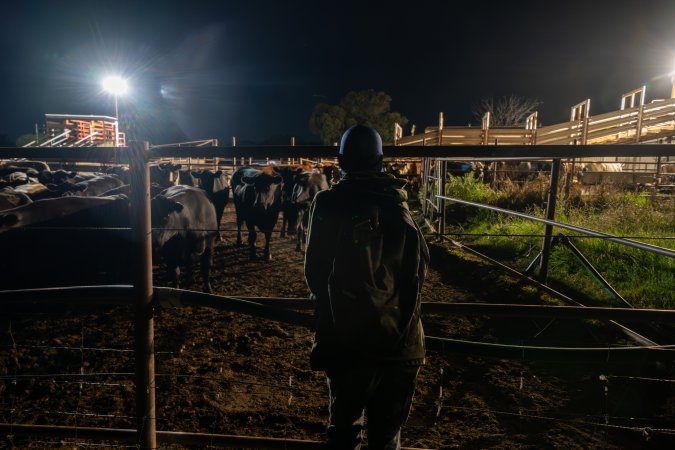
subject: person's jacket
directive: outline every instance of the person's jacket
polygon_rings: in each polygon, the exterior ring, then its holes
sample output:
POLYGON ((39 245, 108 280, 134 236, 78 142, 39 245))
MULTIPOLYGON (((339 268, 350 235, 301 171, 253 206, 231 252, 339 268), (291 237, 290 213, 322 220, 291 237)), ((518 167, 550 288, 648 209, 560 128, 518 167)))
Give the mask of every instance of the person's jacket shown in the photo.
POLYGON ((305 260, 305 276, 307 284, 316 301, 315 321, 316 335, 310 358, 311 365, 314 370, 384 365, 388 364, 411 365, 423 365, 425 355, 424 334, 420 318, 420 293, 429 261, 429 252, 423 237, 408 209, 406 192, 403 188, 405 182, 390 175, 371 173, 356 174, 350 173, 330 189, 317 193, 310 207, 309 227, 305 260), (329 282, 339 241, 338 237, 355 204, 379 210, 382 218, 379 226, 386 227, 387 243, 387 253, 396 294, 381 307, 381 325, 376 325, 371 335, 377 337, 379 332, 391 334, 393 329, 396 334, 393 345, 384 348, 375 344, 375 339, 366 339, 370 342, 355 342, 344 337, 350 334, 349 321, 338 324, 334 317, 334 310, 329 293, 329 282))

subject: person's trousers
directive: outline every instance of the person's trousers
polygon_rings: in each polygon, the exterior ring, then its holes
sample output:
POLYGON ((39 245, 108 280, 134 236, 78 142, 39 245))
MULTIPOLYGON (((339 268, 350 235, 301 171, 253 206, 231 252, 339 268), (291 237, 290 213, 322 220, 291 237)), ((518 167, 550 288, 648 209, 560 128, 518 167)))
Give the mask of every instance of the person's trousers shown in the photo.
POLYGON ((400 430, 406 421, 410 411, 419 367, 388 366, 387 367, 330 370, 326 372, 329 390, 329 424, 327 429, 328 443, 331 449, 358 450, 361 446, 365 412, 368 418, 368 448, 372 450, 400 450, 400 430))

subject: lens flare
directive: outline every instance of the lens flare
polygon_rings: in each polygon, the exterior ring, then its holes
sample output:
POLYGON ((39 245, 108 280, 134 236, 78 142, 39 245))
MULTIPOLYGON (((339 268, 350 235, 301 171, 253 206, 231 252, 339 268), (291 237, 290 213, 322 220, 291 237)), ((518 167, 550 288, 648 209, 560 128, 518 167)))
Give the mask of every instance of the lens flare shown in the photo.
POLYGON ((104 89, 108 92, 115 95, 121 95, 127 92, 128 86, 127 81, 118 76, 109 76, 104 79, 102 83, 104 89))

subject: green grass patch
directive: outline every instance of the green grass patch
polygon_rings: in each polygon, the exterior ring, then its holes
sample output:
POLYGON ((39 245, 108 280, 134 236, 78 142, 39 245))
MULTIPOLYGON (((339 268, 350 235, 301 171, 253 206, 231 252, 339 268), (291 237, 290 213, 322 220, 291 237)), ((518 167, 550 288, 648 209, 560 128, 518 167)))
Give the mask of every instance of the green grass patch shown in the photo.
MULTIPOLYGON (((675 240, 663 238, 675 236, 675 198, 657 199, 640 193, 606 189, 599 195, 590 196, 574 191, 557 209, 556 220, 613 235, 633 237, 637 241, 675 250, 675 240)), ((571 241, 612 286, 628 301, 636 307, 662 308, 675 309, 675 259, 619 244, 607 240, 587 237, 571 237, 571 241)), ((446 213, 448 232, 483 235, 479 236, 459 236, 465 243, 523 271, 541 249, 542 237, 533 235, 543 235, 544 225, 536 222, 455 203, 448 206, 446 213)), ((506 185, 495 191, 487 185, 470 177, 452 178, 445 189, 448 196, 497 206, 543 217, 547 183, 535 181, 522 186, 506 185)), ((594 279, 567 248, 557 245, 552 252, 549 269, 549 280, 575 294, 580 294, 593 300, 598 304, 620 306, 594 279)), ((556 228, 553 234, 578 235, 574 232, 556 228)))

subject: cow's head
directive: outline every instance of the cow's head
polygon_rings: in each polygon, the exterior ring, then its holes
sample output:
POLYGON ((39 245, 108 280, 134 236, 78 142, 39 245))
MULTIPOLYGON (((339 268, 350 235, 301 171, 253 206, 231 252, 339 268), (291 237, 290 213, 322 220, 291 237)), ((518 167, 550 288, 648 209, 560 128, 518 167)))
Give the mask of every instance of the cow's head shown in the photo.
POLYGON ((292 195, 292 202, 296 204, 307 205, 312 201, 317 192, 328 188, 328 184, 325 175, 321 173, 311 172, 304 172, 296 177, 292 195))
POLYGON ((150 167, 150 171, 151 181, 162 185, 163 186, 168 187, 176 185, 179 183, 179 172, 182 165, 180 164, 174 164, 170 162, 163 162, 150 167))
POLYGON ((200 180, 201 187, 207 192, 212 194, 213 193, 229 189, 229 180, 227 176, 223 171, 219 170, 214 173, 209 170, 202 170, 200 171, 193 171, 192 176, 200 180))
POLYGON ((254 210, 267 210, 278 202, 281 196, 279 186, 282 182, 282 177, 278 175, 274 175, 274 176, 263 173, 259 173, 254 175, 241 177, 244 184, 253 188, 255 197, 252 205, 254 210))
POLYGON ((274 172, 280 176, 282 180, 282 202, 286 204, 291 201, 294 185, 296 177, 303 173, 304 169, 299 167, 284 167, 272 166, 274 172))
POLYGON ((166 195, 159 194, 152 199, 151 204, 151 219, 153 247, 156 250, 163 246, 165 243, 180 231, 179 215, 183 210, 184 206, 179 202, 165 196, 166 195))

